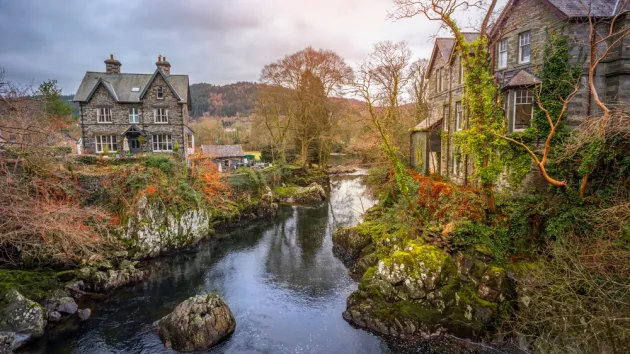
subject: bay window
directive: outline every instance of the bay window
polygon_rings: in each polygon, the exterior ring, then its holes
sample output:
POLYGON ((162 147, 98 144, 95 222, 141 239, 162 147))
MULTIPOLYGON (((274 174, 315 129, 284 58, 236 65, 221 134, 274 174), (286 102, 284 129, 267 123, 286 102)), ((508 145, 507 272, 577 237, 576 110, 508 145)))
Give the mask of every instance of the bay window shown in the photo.
POLYGON ((514 110, 513 131, 521 131, 526 129, 530 127, 533 116, 533 102, 532 91, 525 89, 515 91, 514 102, 514 110))

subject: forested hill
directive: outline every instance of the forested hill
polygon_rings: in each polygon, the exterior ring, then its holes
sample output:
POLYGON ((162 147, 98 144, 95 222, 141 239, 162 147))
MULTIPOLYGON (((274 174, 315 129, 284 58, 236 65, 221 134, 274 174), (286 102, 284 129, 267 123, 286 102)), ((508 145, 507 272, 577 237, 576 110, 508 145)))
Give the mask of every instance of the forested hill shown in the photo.
POLYGON ((212 116, 229 117, 236 116, 237 112, 241 116, 248 116, 253 112, 255 101, 254 95, 256 88, 256 83, 248 82, 237 82, 237 83, 220 86, 204 83, 194 84, 190 86, 192 105, 192 117, 200 117, 206 112, 212 116))

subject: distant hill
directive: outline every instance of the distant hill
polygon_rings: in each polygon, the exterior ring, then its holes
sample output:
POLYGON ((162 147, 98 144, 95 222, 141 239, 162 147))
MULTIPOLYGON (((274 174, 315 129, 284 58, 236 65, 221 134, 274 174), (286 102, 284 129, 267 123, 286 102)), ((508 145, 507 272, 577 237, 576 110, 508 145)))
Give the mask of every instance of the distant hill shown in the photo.
POLYGON ((256 88, 256 83, 248 82, 237 82, 237 83, 220 86, 204 83, 194 84, 190 86, 192 113, 193 118, 202 116, 206 113, 212 116, 225 117, 232 117, 237 115, 244 116, 249 116, 253 111, 255 103, 254 95, 256 88))

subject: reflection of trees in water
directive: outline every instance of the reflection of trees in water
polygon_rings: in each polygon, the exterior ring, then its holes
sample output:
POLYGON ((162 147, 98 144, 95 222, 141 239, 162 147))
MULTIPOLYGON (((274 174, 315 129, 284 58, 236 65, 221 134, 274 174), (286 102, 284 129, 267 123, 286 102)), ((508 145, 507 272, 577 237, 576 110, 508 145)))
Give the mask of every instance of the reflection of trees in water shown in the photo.
POLYGON ((336 225, 342 226, 346 226, 354 224, 359 221, 361 214, 375 204, 375 200, 370 196, 363 182, 363 176, 337 176, 331 179, 331 198, 330 202, 334 220, 336 225))
POLYGON ((275 234, 271 239, 265 264, 266 270, 273 282, 279 286, 304 293, 312 297, 319 297, 331 295, 339 284, 339 277, 345 275, 345 270, 339 261, 335 260, 330 251, 322 248, 325 238, 329 237, 330 231, 328 224, 329 216, 329 210, 327 205, 315 208, 291 208, 291 217, 281 221, 274 229, 275 234))

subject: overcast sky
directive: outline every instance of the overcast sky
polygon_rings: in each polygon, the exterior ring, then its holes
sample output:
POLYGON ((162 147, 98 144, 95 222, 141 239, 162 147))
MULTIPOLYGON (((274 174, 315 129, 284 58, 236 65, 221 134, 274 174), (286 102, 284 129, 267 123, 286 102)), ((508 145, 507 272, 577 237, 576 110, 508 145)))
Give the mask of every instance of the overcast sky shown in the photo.
POLYGON ((171 72, 175 74, 188 74, 192 83, 205 82, 216 84, 225 84, 240 81, 257 81, 264 65, 310 45, 314 47, 334 50, 354 66, 370 51, 374 43, 381 40, 408 41, 415 58, 429 56, 432 48, 431 37, 437 30, 438 24, 420 17, 395 22, 387 19, 387 12, 394 8, 390 0, 117 0, 0 0, 0 67, 4 68, 10 81, 37 86, 46 79, 57 79, 65 94, 74 93, 86 71, 104 71, 104 61, 111 53, 122 62, 122 72, 152 73, 157 57, 164 54, 172 65, 171 72))

